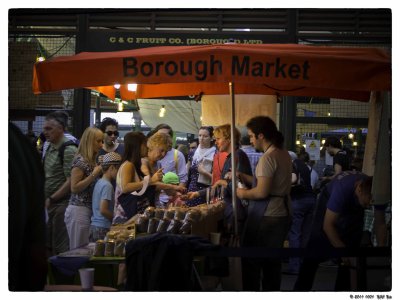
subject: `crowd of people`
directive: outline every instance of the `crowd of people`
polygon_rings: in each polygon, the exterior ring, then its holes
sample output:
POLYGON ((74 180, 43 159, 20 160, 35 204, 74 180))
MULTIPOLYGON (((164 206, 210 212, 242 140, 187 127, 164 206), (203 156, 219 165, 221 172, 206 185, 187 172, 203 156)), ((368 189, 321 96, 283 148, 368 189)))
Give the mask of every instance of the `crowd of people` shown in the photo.
MULTIPOLYGON (((247 133, 243 137, 237 128, 232 129, 235 136, 231 136, 231 124, 214 127, 210 126, 199 127, 198 140, 189 141, 188 147, 173 148, 173 130, 168 124, 159 124, 146 136, 141 132, 129 132, 124 136, 123 143, 119 141, 118 122, 111 118, 104 118, 99 127, 88 127, 79 140, 67 132, 68 116, 60 110, 46 115, 43 131, 45 142, 40 150, 44 169, 44 204, 47 212, 46 225, 46 248, 48 257, 80 247, 105 237, 112 224, 124 223, 150 206, 164 208, 177 205, 192 207, 211 201, 226 201, 222 232, 226 234, 239 233, 241 247, 256 247, 283 248, 288 239, 290 248, 359 246, 363 228, 363 210, 371 204, 371 185, 372 179, 359 171, 350 170, 350 163, 337 140, 333 137, 328 139, 325 145, 327 153, 333 157, 333 172, 328 177, 317 176, 307 152, 293 153, 284 148, 284 137, 271 118, 264 116, 253 117, 246 123, 247 133), (234 231, 234 222, 232 200, 234 192, 237 196, 236 211, 239 232, 234 231), (236 159, 236 178, 232 178, 232 140, 236 159), (232 179, 241 182, 236 191, 232 190, 232 179)), ((281 283, 281 260, 274 258, 257 259, 244 257, 242 261, 243 291, 279 291, 281 283)), ((310 290, 317 266, 320 260, 291 257, 288 263, 289 269, 284 271, 298 276, 295 290, 310 290)), ((351 259, 343 258, 338 261, 340 266, 355 264, 351 259)), ((353 288, 348 285, 342 284, 338 289, 353 288)))

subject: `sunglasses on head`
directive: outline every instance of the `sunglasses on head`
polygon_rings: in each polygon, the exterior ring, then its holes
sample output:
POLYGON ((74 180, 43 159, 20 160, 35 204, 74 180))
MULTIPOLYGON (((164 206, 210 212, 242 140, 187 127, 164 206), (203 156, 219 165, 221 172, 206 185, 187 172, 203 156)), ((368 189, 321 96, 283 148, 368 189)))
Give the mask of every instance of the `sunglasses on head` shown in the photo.
POLYGON ((115 134, 113 135, 118 137, 119 136, 119 132, 117 131, 108 131, 105 133, 109 136, 113 136, 111 135, 115 134))

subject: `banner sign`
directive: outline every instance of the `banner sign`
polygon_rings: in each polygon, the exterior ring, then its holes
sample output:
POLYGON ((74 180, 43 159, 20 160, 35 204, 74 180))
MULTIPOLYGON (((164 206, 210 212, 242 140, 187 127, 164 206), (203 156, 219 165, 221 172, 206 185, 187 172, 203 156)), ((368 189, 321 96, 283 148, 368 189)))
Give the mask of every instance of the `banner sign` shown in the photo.
POLYGON ((312 139, 308 139, 305 141, 306 145, 306 153, 307 151, 310 157, 310 160, 316 160, 314 161, 320 160, 320 140, 312 139))
POLYGON ((255 34, 250 32, 235 32, 223 34, 219 33, 189 33, 149 32, 104 31, 90 30, 88 35, 86 51, 114 51, 159 46, 180 46, 201 45, 220 44, 229 43, 248 44, 283 43, 287 42, 287 34, 277 35, 269 35, 264 32, 255 34))

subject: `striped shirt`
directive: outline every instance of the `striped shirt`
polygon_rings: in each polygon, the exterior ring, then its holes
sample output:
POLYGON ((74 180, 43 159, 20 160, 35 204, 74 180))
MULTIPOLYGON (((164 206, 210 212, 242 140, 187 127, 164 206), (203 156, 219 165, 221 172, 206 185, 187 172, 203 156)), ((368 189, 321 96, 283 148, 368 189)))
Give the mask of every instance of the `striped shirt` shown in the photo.
MULTIPOLYGON (((50 145, 47 150, 44 159, 43 157, 45 176, 45 196, 46 198, 50 196, 58 190, 71 175, 71 168, 73 159, 77 151, 77 147, 72 145, 65 148, 64 155, 64 164, 62 165, 58 154, 58 150, 63 143, 70 140, 64 136, 63 138, 58 144, 54 144, 50 143, 50 145)), ((69 195, 66 195, 62 201, 57 202, 57 204, 68 203, 69 195)))

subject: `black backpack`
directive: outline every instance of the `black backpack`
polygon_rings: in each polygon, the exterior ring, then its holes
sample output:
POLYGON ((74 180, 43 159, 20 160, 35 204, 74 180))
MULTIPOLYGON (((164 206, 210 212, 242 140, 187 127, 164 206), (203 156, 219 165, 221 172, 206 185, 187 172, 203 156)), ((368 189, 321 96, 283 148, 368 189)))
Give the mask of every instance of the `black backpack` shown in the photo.
MULTIPOLYGON (((79 145, 75 142, 71 140, 68 141, 63 143, 58 150, 58 157, 60 158, 61 166, 63 166, 64 162, 64 154, 66 147, 71 146, 79 147, 77 146, 79 145)), ((49 149, 51 145, 49 144, 48 148, 46 150, 46 154, 49 149)))
POLYGON ((293 173, 295 173, 297 177, 297 179, 296 183, 292 184, 291 189, 291 195, 294 196, 300 196, 307 193, 312 191, 311 185, 310 181, 311 171, 304 162, 301 161, 297 159, 292 163, 293 169, 293 173))

